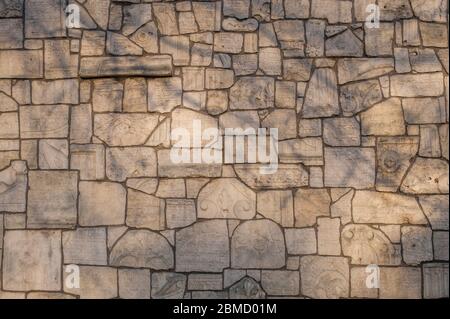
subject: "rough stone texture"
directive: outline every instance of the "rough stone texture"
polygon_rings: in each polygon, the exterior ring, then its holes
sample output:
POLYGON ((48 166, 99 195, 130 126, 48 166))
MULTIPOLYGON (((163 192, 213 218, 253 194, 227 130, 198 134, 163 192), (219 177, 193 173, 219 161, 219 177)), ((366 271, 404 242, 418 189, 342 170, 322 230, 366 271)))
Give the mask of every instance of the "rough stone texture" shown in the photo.
POLYGON ((0 0, 0 280, 0 298, 140 298, 215 298, 448 298, 448 128, 449 116, 448 71, 448 3, 442 0, 169 0, 0 0), (379 289, 368 289, 366 265, 379 264, 381 280, 379 289), (371 3, 380 6, 380 26, 374 28, 366 21, 371 3), (80 289, 70 288, 70 264, 80 265, 80 289), (227 128, 235 131, 232 150, 230 140, 222 138, 227 128), (74 12, 67 4, 77 5, 80 15, 79 26, 74 12), (278 130, 278 142, 266 136, 278 130), (172 155, 188 155, 181 162, 172 155))

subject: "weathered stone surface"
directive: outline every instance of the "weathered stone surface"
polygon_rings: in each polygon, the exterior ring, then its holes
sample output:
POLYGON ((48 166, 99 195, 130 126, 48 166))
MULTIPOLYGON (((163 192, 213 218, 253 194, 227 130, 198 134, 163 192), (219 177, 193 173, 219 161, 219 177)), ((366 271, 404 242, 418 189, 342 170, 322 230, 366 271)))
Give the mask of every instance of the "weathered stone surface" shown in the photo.
POLYGON ((449 230, 449 216, 448 212, 449 210, 449 206, 448 195, 431 195, 429 196, 420 196, 419 201, 424 213, 429 221, 433 230, 449 230))
POLYGON ((190 225, 194 223, 197 218, 197 214, 194 200, 184 199, 167 199, 166 202, 166 219, 167 227, 171 229, 185 227, 190 225))
POLYGON ((139 269, 119 269, 119 297, 123 299, 150 299, 151 279, 149 270, 139 269))
POLYGON ((376 184, 377 190, 384 191, 391 191, 393 192, 397 191, 406 172, 410 166, 415 155, 417 154, 419 145, 419 139, 416 137, 384 137, 377 140, 377 159, 378 167, 376 184))
POLYGON ((127 211, 126 224, 131 227, 142 228, 147 228, 153 230, 163 230, 165 227, 165 213, 164 215, 165 204, 164 200, 133 190, 129 189, 127 199, 127 211))
POLYGON ((355 118, 333 118, 331 119, 324 119, 323 122, 324 131, 323 132, 324 143, 333 146, 360 146, 360 125, 355 118))
POLYGON ((274 80, 267 77, 243 77, 237 81, 230 91, 230 107, 232 110, 241 109, 262 109, 269 108, 274 106, 274 80))
POLYGON ((227 18, 223 20, 222 25, 223 29, 227 31, 245 32, 256 31, 258 28, 259 24, 257 20, 252 18, 243 20, 238 20, 235 18, 227 18))
POLYGON ((20 17, 22 16, 23 8, 23 0, 4 0, 0 2, 0 17, 4 18, 15 17, 20 17))
POLYGON ((122 29, 122 33, 127 36, 135 32, 136 30, 149 21, 152 20, 151 4, 134 4, 123 7, 124 15, 124 19, 122 29))
POLYGON ((0 49, 17 49, 23 47, 23 28, 22 19, 2 19, 0 22, 0 49))
POLYGON ((325 47, 326 45, 326 55, 332 57, 342 56, 347 57, 359 57, 363 56, 364 45, 355 35, 351 30, 347 29, 346 31, 326 40, 325 47))
POLYGON ((284 140, 294 138, 297 136, 296 127, 296 114, 294 110, 280 109, 276 109, 269 114, 261 123, 261 126, 265 128, 270 129, 274 128, 278 129, 278 140, 284 140))
POLYGON ((181 105, 182 86, 180 78, 169 78, 165 79, 152 79, 148 81, 148 110, 152 112, 159 112, 164 113, 169 112, 175 107, 181 105))
POLYGON ((261 287, 265 290, 267 294, 271 295, 280 296, 295 296, 299 294, 300 290, 300 276, 298 271, 276 271, 264 270, 261 274, 261 287))
POLYGON ((438 159, 433 159, 417 158, 405 178, 400 188, 402 192, 412 194, 430 194, 441 193, 448 194, 449 190, 448 164, 446 161, 438 159))
POLYGON ((107 265, 106 233, 105 228, 79 228, 74 231, 67 231, 63 232, 62 241, 64 257, 64 263, 67 264, 100 265, 107 265))
POLYGON ((211 220, 197 223, 181 230, 176 233, 176 270, 179 272, 200 271, 207 272, 221 272, 225 268, 229 267, 229 262, 230 251, 228 233, 226 221, 216 220, 211 220))
POLYGON ((379 136, 392 135, 390 136, 403 135, 405 132, 405 126, 400 98, 392 98, 376 105, 375 106, 361 114, 361 130, 363 135, 375 135, 379 136))
POLYGON ((381 0, 378 4, 380 7, 380 16, 382 16, 384 21, 390 21, 398 19, 407 18, 411 18, 413 15, 409 1, 405 0, 381 0))
POLYGON ((157 165, 156 158, 156 153, 153 148, 145 147, 126 147, 122 148, 108 148, 106 154, 106 174, 109 179, 115 181, 123 181, 127 178, 148 177, 152 177, 156 176, 157 165))
POLYGON ((5 51, 0 51, 0 78, 18 78, 22 79, 27 78, 42 78, 44 71, 44 64, 42 51, 36 50, 21 51, 17 50, 7 50, 5 51))
POLYGON ((114 266, 122 266, 134 268, 148 268, 156 270, 163 270, 173 268, 174 262, 174 258, 172 248, 164 237, 148 230, 129 230, 114 246, 111 251, 110 258, 110 264, 114 266))
POLYGON ((279 158, 281 163, 302 163, 307 166, 314 165, 323 165, 323 144, 321 138, 317 138, 311 137, 312 138, 295 139, 284 141, 279 142, 278 150, 279 158))
POLYGON ((442 70, 442 66, 437 56, 434 51, 435 50, 429 49, 414 49, 410 51, 410 59, 411 65, 413 70, 417 72, 436 72, 442 70))
POLYGON ((214 34, 214 52, 232 53, 236 54, 241 52, 243 45, 243 38, 242 34, 238 33, 228 32, 223 32, 214 34))
POLYGON ((177 66, 181 65, 185 65, 189 64, 190 55, 189 54, 189 37, 185 36, 167 36, 161 38, 160 43, 160 52, 164 54, 168 54, 172 56, 173 60, 173 64, 177 66))
POLYGON ((420 32, 422 37, 424 46, 435 47, 441 47, 443 48, 448 47, 448 30, 445 24, 430 23, 424 22, 419 23, 420 28, 420 32))
POLYGON ((28 204, 27 217, 27 228, 71 228, 76 224, 77 218, 77 208, 78 188, 77 184, 78 178, 78 173, 73 171, 29 171, 29 178, 28 204))
POLYGON ((185 275, 177 273, 161 272, 153 272, 151 279, 151 297, 154 299, 183 299, 185 292, 187 279, 185 275))
POLYGON ((230 299, 264 299, 266 295, 264 291, 261 287, 253 278, 246 277, 241 280, 232 286, 229 291, 230 299))
POLYGON ((369 288, 367 284, 366 285, 366 280, 368 275, 366 272, 366 267, 352 267, 350 276, 351 280, 350 286, 351 284, 351 297, 376 299, 378 296, 378 288, 369 288))
POLYGON ((4 237, 3 266, 3 288, 7 290, 24 291, 36 290, 49 291, 57 291, 61 290, 61 233, 58 231, 42 231, 14 230, 5 232, 4 237))
POLYGON ((322 18, 327 19, 330 24, 343 23, 350 23, 352 19, 352 1, 324 0, 312 0, 311 7, 311 16, 314 18, 322 18))
POLYGON ((106 48, 106 52, 109 54, 118 56, 133 55, 142 55, 143 52, 142 48, 137 45, 131 41, 126 37, 120 34, 113 32, 107 32, 106 48))
POLYGON ((415 97, 438 96, 442 95, 444 91, 443 81, 443 77, 442 73, 432 73, 428 74, 417 74, 395 75, 391 77, 391 96, 411 97, 415 97))
POLYGON ((25 212, 26 210, 27 175, 27 166, 25 162, 19 161, 13 161, 9 167, 0 171, 0 210, 6 212, 25 212))
POLYGON ((78 80, 68 79, 70 80, 57 80, 49 82, 43 81, 32 81, 32 100, 33 104, 79 104, 79 84, 78 80))
POLYGON ((380 287, 379 294, 381 299, 417 299, 421 298, 421 273, 420 268, 410 267, 398 267, 394 268, 390 267, 382 267, 380 270, 380 287))
POLYGON ((2 138, 18 138, 19 136, 19 125, 18 114, 16 113, 1 113, 0 116, 0 125, 1 123, 0 136, 2 138))
POLYGON ((214 90, 221 89, 227 89, 233 86, 234 82, 234 72, 231 70, 225 70, 208 68, 205 73, 205 88, 214 90))
POLYGON ((98 56, 103 55, 105 48, 105 31, 93 31, 85 30, 83 34, 81 45, 81 55, 86 56, 98 56))
POLYGON ((158 116, 154 114, 128 114, 108 113, 106 114, 96 114, 94 118, 94 134, 100 139, 110 146, 133 146, 142 145, 146 142, 150 135, 156 127, 158 123, 158 116))
POLYGON ((69 109, 67 105, 35 105, 31 106, 20 106, 20 122, 21 138, 65 138, 68 134, 69 109))
MULTIPOLYGON (((449 259, 449 232, 440 231, 438 232, 433 232, 433 248, 434 260, 444 260, 448 261, 449 259)), ((427 245, 426 250, 428 247, 427 245)))
POLYGON ((71 145, 71 152, 70 165, 71 169, 75 169, 80 171, 80 180, 100 180, 104 179, 105 173, 105 153, 104 146, 95 144, 89 145, 71 145))
POLYGON ((318 253, 321 255, 341 255, 341 246, 339 241, 340 235, 340 227, 341 223, 339 218, 327 218, 321 217, 317 219, 317 235, 318 253))
POLYGON ((158 153, 158 175, 161 177, 179 178, 182 177, 220 177, 222 170, 222 164, 191 163, 174 163, 171 159, 170 150, 159 150, 158 153))
POLYGON ((295 108, 296 106, 296 84, 295 82, 285 81, 277 81, 276 83, 276 87, 275 102, 276 106, 282 108, 295 108))
POLYGON ((65 1, 61 0, 37 0, 35 1, 25 1, 25 36, 28 38, 39 38, 62 37, 66 36, 66 30, 64 9, 65 1))
POLYGON ((351 257, 351 263, 354 264, 368 265, 372 264, 383 265, 399 265, 401 262, 401 256, 400 247, 393 245, 383 232, 366 225, 361 225, 349 224, 342 231, 341 243, 344 255, 351 257))
POLYGON ((333 70, 328 68, 326 69, 317 69, 313 74, 306 93, 305 100, 302 111, 303 118, 327 117, 339 114, 339 110, 338 93, 336 76, 333 70))
POLYGON ((373 149, 367 148, 341 148, 337 149, 331 148, 325 148, 324 156, 325 158, 325 186, 332 187, 352 187, 360 189, 373 187, 375 182, 375 153, 373 149))
POLYGON ((101 182, 80 182, 79 187, 80 192, 79 205, 79 224, 83 226, 121 225, 124 224, 125 218, 126 191, 119 183, 101 182), (91 194, 97 194, 94 196, 91 194))
POLYGON ((70 143, 90 143, 92 136, 92 106, 89 104, 82 104, 71 107, 70 132, 70 143))
POLYGON ((3 92, 0 92, 0 111, 2 112, 15 111, 18 109, 18 105, 16 101, 7 95, 3 92))
POLYGON ((257 212, 265 217, 274 221, 283 227, 291 227, 294 225, 293 202, 293 197, 291 191, 264 191, 257 194, 258 203, 257 208, 257 212))
POLYGON ((403 224, 403 223, 424 225, 428 223, 417 202, 413 197, 397 194, 383 193, 371 191, 357 191, 353 200, 353 216, 355 223, 371 223, 394 224, 403 224))
POLYGON ((284 80, 297 81, 308 81, 310 78, 312 63, 311 59, 288 59, 283 61, 283 76, 284 80))
POLYGON ((430 228, 421 227, 415 226, 403 226, 402 229, 402 238, 403 258, 405 263, 410 264, 419 264, 424 261, 429 261, 433 259, 432 236, 432 232, 430 228))
POLYGON ((236 228, 231 239, 231 266, 234 268, 248 268, 271 269, 282 268, 285 264, 285 245, 283 233, 278 225, 269 220, 254 220, 245 222, 236 228))
POLYGON ((249 15, 250 0, 224 0, 223 3, 223 11, 225 16, 231 16, 235 17, 239 19, 244 19, 248 17, 249 15))
POLYGON ((317 250, 317 243, 315 230, 312 228, 307 228, 297 229, 285 229, 285 233, 287 252, 292 255, 301 255, 316 254, 317 250))
POLYGON ((80 77, 89 78, 119 76, 168 76, 172 75, 172 70, 171 57, 166 55, 160 55, 162 56, 142 57, 135 57, 131 56, 121 57, 83 57, 80 61, 80 77))
POLYGON ((196 2, 198 1, 192 3, 193 11, 198 25, 201 31, 219 31, 221 24, 221 7, 222 7, 220 2, 196 2))
POLYGON ((175 35, 179 33, 177 21, 175 11, 174 5, 170 3, 154 3, 153 6, 153 11, 158 27, 158 28, 162 35, 175 35))
POLYGON ((370 56, 387 56, 393 54, 392 47, 394 39, 394 23, 380 23, 379 28, 371 28, 365 27, 365 45, 366 53, 370 56))
POLYGON ((300 263, 301 267, 300 271, 301 277, 302 293, 309 297, 321 299, 335 299, 348 297, 349 293, 349 270, 348 259, 341 257, 306 256, 301 258, 300 263))
POLYGON ((78 68, 79 64, 77 55, 71 54, 70 49, 70 41, 66 40, 45 40, 45 52, 44 56, 45 62, 45 78, 48 79, 71 78, 78 76, 78 68))
POLYGON ((405 119, 406 122, 410 124, 444 123, 446 121, 445 108, 445 104, 443 99, 431 98, 406 98, 408 99, 403 99, 402 103, 405 119))
POLYGON ((390 58, 359 58, 357 59, 339 59, 338 64, 339 84, 344 84, 349 82, 368 79, 384 75, 394 70, 394 60, 390 58))
MULTIPOLYGON (((81 299, 106 299, 117 298, 118 294, 117 289, 118 285, 117 280, 117 269, 109 267, 80 266, 80 288, 70 288, 66 285, 63 286, 65 292, 80 296, 81 299)), ((66 268, 64 272, 64 281, 71 279, 66 277, 71 274, 71 270, 66 268)))
POLYGON ((143 26, 136 31, 130 38, 134 42, 144 49, 145 52, 150 53, 158 53, 158 36, 156 24, 153 22, 149 22, 143 26))
POLYGON ((301 165, 285 164, 278 165, 277 171, 271 175, 260 174, 261 169, 264 169, 264 166, 255 164, 239 164, 234 166, 236 173, 246 185, 252 188, 259 189, 282 189, 294 187, 300 187, 308 185, 308 173, 301 165))
POLYGON ((449 271, 448 264, 442 263, 430 263, 423 265, 423 297, 431 299, 444 298, 448 298, 449 294, 449 271))
POLYGON ((299 189, 295 194, 294 201, 295 227, 305 227, 312 226, 316 224, 316 218, 322 216, 329 216, 330 212, 330 203, 331 201, 328 192, 324 189, 299 189))
POLYGON ((202 189, 198 198, 198 218, 224 218, 245 219, 249 219, 253 218, 256 212, 256 196, 254 192, 236 179, 225 179, 219 179, 212 182, 202 189))
POLYGON ((39 140, 39 165, 40 169, 68 169, 69 165, 69 161, 68 157, 69 153, 68 142, 65 140, 39 140))

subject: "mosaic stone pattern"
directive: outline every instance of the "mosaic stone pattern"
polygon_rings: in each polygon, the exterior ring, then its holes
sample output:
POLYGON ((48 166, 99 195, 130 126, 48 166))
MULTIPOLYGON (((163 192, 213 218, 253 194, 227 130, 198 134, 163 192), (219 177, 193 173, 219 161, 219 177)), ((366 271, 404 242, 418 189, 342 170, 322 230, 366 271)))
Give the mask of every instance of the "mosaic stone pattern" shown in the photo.
POLYGON ((449 192, 449 114, 448 9, 446 0, 233 0, 209 1, 103 0, 0 0, 0 298, 196 298, 448 298, 449 192), (279 128, 279 167, 274 175, 260 175, 259 164, 176 164, 170 161, 171 129, 192 127, 192 120, 199 120, 204 128, 279 128), (381 21, 377 29, 365 24, 369 4, 379 5, 381 21), (379 287, 367 287, 367 265, 379 265, 379 287), (79 288, 72 281, 78 272, 79 288))

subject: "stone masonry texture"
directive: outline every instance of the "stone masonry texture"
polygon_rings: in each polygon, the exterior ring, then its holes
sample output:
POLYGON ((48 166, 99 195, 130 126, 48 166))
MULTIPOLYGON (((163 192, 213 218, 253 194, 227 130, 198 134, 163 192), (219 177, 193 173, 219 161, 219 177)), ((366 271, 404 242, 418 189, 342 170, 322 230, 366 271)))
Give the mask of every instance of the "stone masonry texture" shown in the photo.
POLYGON ((449 140, 449 102, 448 9, 446 0, 253 0, 187 1, 130 0, 0 0, 0 298, 178 298, 441 298, 449 296, 449 140), (194 119, 205 128, 278 128, 278 170, 272 175, 261 175, 258 163, 175 164, 170 159, 173 129, 184 128, 192 132, 194 119), (366 21, 373 3, 379 7, 380 24, 373 28, 366 21), (378 266, 378 286, 367 285, 369 264, 378 266))

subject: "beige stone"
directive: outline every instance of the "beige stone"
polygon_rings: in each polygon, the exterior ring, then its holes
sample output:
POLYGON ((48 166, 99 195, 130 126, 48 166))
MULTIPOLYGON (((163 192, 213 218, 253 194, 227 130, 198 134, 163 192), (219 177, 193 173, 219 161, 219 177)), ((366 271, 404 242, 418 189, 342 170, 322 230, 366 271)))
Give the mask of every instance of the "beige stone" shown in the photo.
POLYGON ((404 121, 400 98, 392 98, 376 105, 375 106, 361 114, 361 130, 363 135, 375 135, 379 136, 392 135, 392 136, 399 135, 404 135, 406 129, 404 121))
POLYGON ((394 60, 390 58, 356 58, 352 59, 348 58, 338 60, 338 66, 339 84, 344 84, 353 81, 369 79, 387 74, 394 70, 394 60))
POLYGON ((156 158, 156 153, 154 149, 147 147, 127 147, 123 148, 108 148, 106 152, 106 174, 109 179, 115 181, 123 181, 127 178, 148 177, 152 177, 156 176, 157 165, 156 158))
POLYGON ((257 212, 265 217, 274 221, 283 227, 291 227, 294 225, 293 202, 293 197, 291 191, 264 191, 258 193, 257 196, 258 203, 257 208, 257 212))
POLYGON ((240 53, 243 47, 243 38, 242 34, 238 33, 226 32, 223 32, 214 34, 214 52, 232 53, 237 54, 235 53, 240 53))
POLYGON ((228 234, 226 221, 215 220, 200 222, 178 231, 176 237, 176 272, 183 272, 197 271, 202 272, 222 272, 224 268, 229 267, 230 259, 229 260, 230 251, 228 234))
POLYGON ((170 3, 157 3, 153 5, 153 12, 159 29, 162 35, 175 35, 179 33, 175 11, 174 5, 170 3))
POLYGON ((326 53, 327 56, 332 57, 344 56, 351 57, 359 57, 363 56, 364 45, 353 32, 348 29, 347 30, 332 37, 327 39, 325 43, 326 53))
POLYGON ((184 297, 186 287, 186 283, 187 279, 185 275, 179 273, 159 272, 153 272, 151 279, 151 297, 154 299, 180 299, 184 297))
POLYGON ((302 111, 303 118, 326 117, 337 115, 339 112, 338 93, 336 76, 333 70, 328 68, 324 69, 317 69, 313 74, 306 93, 305 100, 302 111))
POLYGON ((449 286, 448 281, 449 275, 448 264, 440 263, 429 263, 423 265, 423 297, 427 299, 448 298, 449 294, 449 286))
POLYGON ((285 229, 286 246, 288 254, 295 255, 302 255, 317 254, 317 246, 316 233, 313 228, 303 228, 301 229, 293 228, 291 229, 285 229))
POLYGON ((322 18, 327 19, 329 23, 333 24, 338 23, 350 23, 352 19, 352 1, 322 0, 312 0, 311 7, 311 16, 314 18, 322 18))
POLYGON ((83 32, 81 44, 81 56, 98 56, 103 55, 105 48, 105 39, 106 35, 104 31, 95 31, 87 30, 83 32))
POLYGON ((421 227, 417 226, 403 226, 401 229, 402 235, 401 239, 402 243, 403 253, 403 259, 405 263, 410 264, 419 264, 424 261, 429 261, 433 259, 432 236, 432 232, 430 228, 421 227))
POLYGON ((27 166, 25 162, 19 161, 13 161, 9 167, 3 170, 0 170, 0 210, 6 212, 25 212, 26 208, 27 176, 27 166))
POLYGON ((288 271, 278 270, 272 271, 268 270, 264 270, 261 274, 261 287, 265 290, 267 294, 271 295, 282 296, 294 296, 299 294, 300 290, 300 276, 299 272, 295 271, 288 271))
POLYGON ((191 163, 173 163, 171 159, 170 150, 158 150, 158 175, 161 177, 179 178, 184 177, 220 177, 222 170, 222 164, 191 163))
POLYGON ((28 204, 27 217, 27 228, 71 228, 75 226, 77 220, 78 178, 78 173, 74 171, 29 171, 29 178, 28 204))
POLYGON ((123 86, 119 81, 114 79, 100 79, 94 81, 93 100, 93 108, 94 112, 122 112, 123 86))
POLYGON ((71 107, 70 130, 70 143, 90 143, 92 136, 92 107, 90 104, 79 104, 81 105, 71 107))
POLYGON ((221 89, 227 89, 233 86, 234 82, 234 72, 231 70, 227 70, 217 69, 207 68, 205 74, 205 88, 214 90, 221 89))
POLYGON ((18 51, 20 50, 6 50, 0 52, 0 78, 42 78, 44 71, 44 64, 42 51, 36 50, 18 51))
POLYGON ((123 299, 150 299, 151 279, 150 275, 150 271, 145 269, 119 269, 119 282, 119 297, 123 299))
POLYGON ((148 110, 152 112, 159 112, 164 113, 172 111, 172 109, 181 104, 182 86, 180 78, 168 78, 166 79, 163 78, 159 79, 150 79, 148 82, 148 110))
POLYGON ((285 245, 283 233, 277 224, 269 220, 254 220, 245 222, 237 227, 233 234, 231 241, 231 266, 234 268, 246 268, 269 269, 276 269, 285 266, 285 245), (260 249, 254 249, 254 247, 260 247, 260 249))
POLYGON ((424 46, 437 47, 444 47, 442 48, 448 47, 448 30, 446 24, 442 24, 423 22, 419 23, 420 28, 420 32, 422 37, 424 46))
POLYGON ((419 201, 424 213, 427 217, 430 223, 433 230, 448 230, 449 226, 449 216, 448 212, 449 210, 449 206, 448 195, 432 195, 428 196, 420 196, 419 201))
POLYGON ((62 37, 66 36, 66 30, 64 8, 65 2, 61 0, 39 0, 31 2, 25 1, 25 36, 28 38, 39 38, 62 37))
POLYGON ((145 52, 150 53, 158 53, 158 36, 156 24, 151 21, 146 24, 137 30, 130 38, 134 42, 144 49, 145 52))
POLYGON ((105 228, 79 228, 74 231, 67 231, 63 232, 62 240, 64 259, 65 264, 101 265, 107 265, 106 233, 105 228))
POLYGON ((300 165, 290 164, 279 164, 276 172, 270 175, 260 174, 261 170, 264 170, 264 166, 256 164, 238 164, 234 166, 236 173, 247 186, 256 189, 282 189, 294 187, 308 186, 308 173, 304 167, 300 165))
POLYGON ((410 124, 444 123, 446 120, 445 103, 443 99, 439 98, 407 98, 402 100, 402 104, 405 118, 405 121, 410 124))
POLYGON ((221 24, 221 3, 217 2, 193 2, 192 5, 194 14, 198 25, 201 31, 219 31, 221 24))
POLYGON ((160 52, 162 53, 171 55, 173 59, 173 64, 178 66, 181 65, 188 65, 190 60, 189 49, 189 38, 186 36, 167 36, 161 38, 160 43, 160 52))
POLYGON ((323 157, 323 144, 321 138, 310 137, 310 138, 297 139, 293 139, 279 142, 278 151, 280 163, 301 163, 308 166, 313 165, 323 165, 324 160, 323 157))
POLYGON ((392 47, 394 39, 394 23, 380 23, 380 28, 371 28, 365 27, 365 45, 366 51, 369 56, 383 56, 392 55, 393 53, 392 47))
POLYGON ((32 100, 33 104, 79 104, 79 84, 78 80, 70 79, 68 80, 59 80, 47 82, 45 81, 32 81, 32 100))
POLYGON ((264 299, 266 296, 266 294, 260 285, 252 278, 248 277, 245 277, 232 286, 229 291, 230 299, 264 299))
POLYGON ((380 270, 380 286, 379 297, 382 299, 421 299, 421 273, 420 268, 412 267, 400 267, 394 268, 382 267, 380 270))
POLYGON ((332 119, 324 119, 323 122, 324 131, 323 134, 324 139, 324 143, 333 146, 360 146, 360 126, 355 118, 334 118, 332 119))
POLYGON ((0 137, 3 138, 18 138, 19 136, 19 124, 18 115, 15 111, 14 113, 1 113, 0 116, 0 137))
MULTIPOLYGON (((79 275, 80 273, 80 288, 70 288, 64 284, 64 292, 79 295, 81 299, 110 299, 118 297, 117 286, 117 269, 109 267, 80 266, 79 275)), ((71 279, 66 277, 69 276, 71 272, 67 265, 64 274, 65 276, 64 281, 71 279)))
POLYGON ((39 169, 68 169, 69 165, 69 149, 67 140, 39 140, 39 169))
POLYGON ((67 105, 35 105, 31 106, 20 106, 20 122, 21 138, 66 138, 68 134, 69 110, 67 105))
POLYGON ((190 225, 194 223, 197 218, 197 214, 194 200, 186 199, 167 199, 166 202, 166 217, 167 227, 171 229, 185 227, 190 225))
POLYGON ((441 231, 439 232, 433 232, 433 249, 434 259, 437 260, 444 260, 448 261, 449 259, 449 234, 450 233, 441 231))
POLYGON ((165 201, 156 197, 130 189, 128 189, 127 204, 127 212, 126 223, 129 227, 146 228, 153 230, 163 230, 165 227, 165 216, 164 212, 165 208, 165 201))
POLYGON ((83 226, 121 225, 124 224, 125 218, 126 192, 122 185, 117 183, 101 182, 80 182, 79 186, 80 190, 79 207, 79 224, 83 226))
POLYGON ((318 299, 335 299, 348 297, 349 293, 349 271, 348 259, 341 257, 306 256, 301 258, 300 263, 301 268, 300 268, 302 292, 306 296, 318 299))
POLYGON ((45 78, 48 79, 69 78, 73 78, 78 76, 78 68, 79 64, 77 55, 71 54, 70 49, 70 42, 67 40, 45 40, 45 52, 44 56, 45 60, 45 78))
POLYGON ((45 291, 57 291, 61 290, 61 263, 62 259, 61 252, 61 233, 58 231, 41 231, 16 230, 5 232, 4 237, 3 266, 3 288, 7 290, 20 291, 40 290, 45 291))
POLYGON ((317 219, 317 224, 318 226, 317 231, 317 235, 318 255, 341 255, 341 247, 339 239, 340 235, 340 227, 341 223, 339 218, 327 218, 321 217, 317 219))
POLYGON ((406 223, 411 224, 416 224, 423 225, 428 223, 420 208, 417 202, 413 197, 397 194, 383 193, 371 191, 357 191, 353 200, 353 218, 356 223, 372 223, 395 224, 402 224, 406 223))
POLYGON ((405 193, 412 194, 426 194, 443 193, 445 194, 449 192, 448 162, 438 159, 433 159, 417 158, 402 183, 400 190, 405 193))

